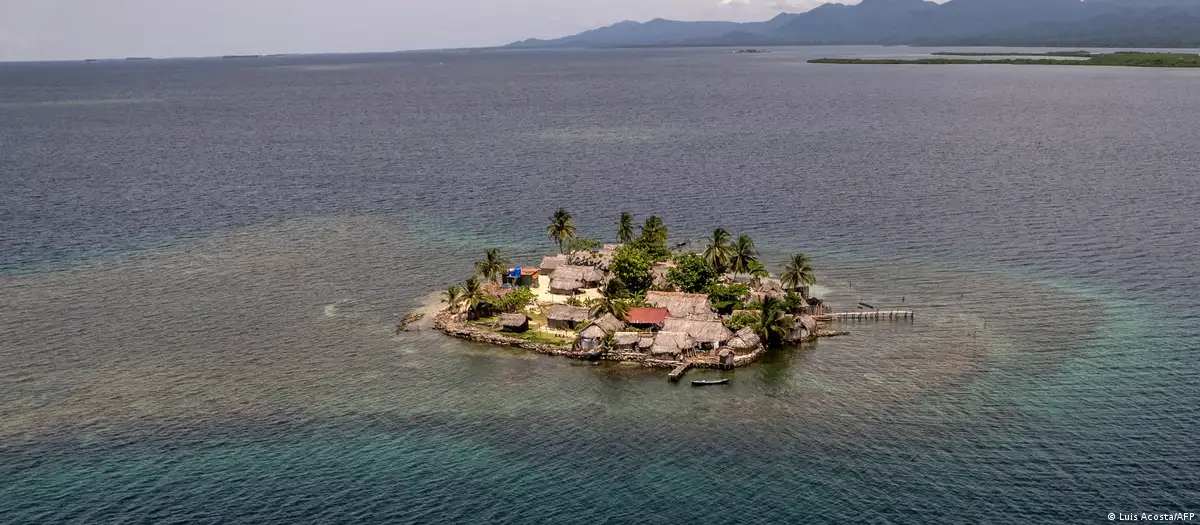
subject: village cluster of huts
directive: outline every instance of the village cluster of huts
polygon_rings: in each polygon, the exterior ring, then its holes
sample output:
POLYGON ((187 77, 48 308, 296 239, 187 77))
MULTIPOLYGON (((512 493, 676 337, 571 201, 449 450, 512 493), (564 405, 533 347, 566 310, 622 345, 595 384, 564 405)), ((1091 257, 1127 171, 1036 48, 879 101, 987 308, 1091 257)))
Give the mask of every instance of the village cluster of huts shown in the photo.
MULTIPOLYGON (((552 304, 546 313, 547 329, 578 332, 575 348, 585 352, 600 350, 607 341, 610 351, 667 361, 704 360, 731 365, 736 356, 753 353, 761 347, 760 337, 748 326, 735 333, 726 327, 722 319, 713 309, 707 295, 667 291, 649 291, 646 297, 647 307, 630 309, 623 319, 607 314, 594 319, 589 308, 559 303, 552 304)), ((609 268, 618 245, 606 245, 598 252, 582 252, 544 257, 538 269, 523 269, 523 275, 540 275, 549 279, 549 293, 565 298, 573 296, 584 290, 604 286, 610 277, 609 268)), ((763 279, 752 288, 751 302, 767 297, 781 298, 787 294, 778 280, 763 279)), ((504 331, 521 332, 529 330, 529 318, 523 313, 501 315, 499 325, 504 331)), ((803 340, 816 331, 816 322, 810 315, 798 318, 793 339, 803 340)), ((673 263, 658 263, 653 269, 656 287, 668 287, 666 276, 673 263)))

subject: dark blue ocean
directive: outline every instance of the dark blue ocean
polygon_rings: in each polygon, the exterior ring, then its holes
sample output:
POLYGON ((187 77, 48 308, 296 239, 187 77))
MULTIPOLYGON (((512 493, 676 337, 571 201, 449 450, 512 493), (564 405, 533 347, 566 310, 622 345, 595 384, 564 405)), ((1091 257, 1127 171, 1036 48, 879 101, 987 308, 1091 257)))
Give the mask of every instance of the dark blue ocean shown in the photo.
POLYGON ((708 49, 565 52, 455 52, 261 58, 0 64, 0 524, 594 523, 1103 523, 1109 513, 1200 512, 1200 111, 1200 71, 1085 67, 809 65, 812 56, 925 54, 910 48, 803 48, 749 56, 708 49), (847 323, 852 335, 781 351, 734 373, 726 390, 668 384, 662 371, 570 361, 451 340, 433 331, 393 334, 398 315, 436 303, 435 293, 465 276, 488 246, 525 265, 554 248, 544 235, 546 218, 559 206, 570 208, 585 235, 612 239, 620 211, 663 216, 674 239, 700 238, 717 226, 753 236, 773 269, 794 251, 811 255, 826 303, 847 311, 862 302, 917 311, 914 323, 847 323))

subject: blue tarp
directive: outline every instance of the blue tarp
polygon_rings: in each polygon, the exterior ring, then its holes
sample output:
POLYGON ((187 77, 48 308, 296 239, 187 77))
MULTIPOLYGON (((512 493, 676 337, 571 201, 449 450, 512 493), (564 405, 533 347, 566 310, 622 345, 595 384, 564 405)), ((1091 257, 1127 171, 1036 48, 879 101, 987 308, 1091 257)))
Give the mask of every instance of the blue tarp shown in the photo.
POLYGON ((517 278, 521 277, 522 273, 522 269, 519 267, 510 270, 508 274, 509 277, 517 278))

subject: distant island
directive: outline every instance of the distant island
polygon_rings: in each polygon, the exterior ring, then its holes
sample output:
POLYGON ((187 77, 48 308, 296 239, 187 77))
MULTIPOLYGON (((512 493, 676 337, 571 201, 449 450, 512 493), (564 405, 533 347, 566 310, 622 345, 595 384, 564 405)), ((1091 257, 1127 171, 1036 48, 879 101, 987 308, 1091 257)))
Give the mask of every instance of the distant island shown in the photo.
POLYGON ((731 52, 734 54, 764 54, 771 53, 771 50, 763 49, 741 49, 731 52))
POLYGON ((507 45, 513 48, 579 48, 707 46, 752 47, 802 45, 868 45, 1076 47, 1160 47, 1179 48, 1200 47, 1200 2, 1187 0, 952 0, 941 4, 920 0, 863 0, 856 5, 827 3, 803 13, 782 13, 768 21, 743 23, 715 21, 691 22, 656 19, 644 23, 627 21, 561 38, 524 40, 507 45))
MULTIPOLYGON (((1029 65, 1108 66, 1166 68, 1193 68, 1200 67, 1200 54, 1123 52, 1105 54, 1085 55, 1055 53, 993 54, 962 54, 958 56, 1013 56, 1021 58, 995 59, 958 59, 946 58, 900 59, 842 58, 824 58, 809 60, 812 64, 876 64, 885 65, 906 64, 929 65, 966 64, 974 65, 985 64, 1029 65), (1076 60, 1069 57, 1089 57, 1085 60, 1076 60), (1033 57, 1066 57, 1068 58, 1033 58, 1033 57)), ((933 53, 937 55, 954 55, 954 53, 933 53)))
MULTIPOLYGON (((442 307, 435 312, 434 327, 454 337, 579 359, 633 362, 650 367, 673 368, 673 380, 691 367, 729 369, 753 363, 769 349, 846 333, 822 329, 821 324, 846 316, 911 319, 910 312, 831 313, 811 291, 816 280, 809 258, 801 253, 793 255, 774 278, 760 260, 754 241, 747 235, 734 236, 724 229, 715 229, 700 251, 689 250, 690 242, 668 244, 668 228, 658 216, 648 217, 638 230, 632 213, 622 213, 615 232, 618 242, 608 243, 578 235, 572 214, 561 208, 551 216, 545 233, 558 247, 557 254, 544 256, 537 264, 514 266, 493 247, 475 265, 474 273, 442 293, 442 307)), ((410 314, 397 326, 398 332, 421 318, 421 314, 410 314)))

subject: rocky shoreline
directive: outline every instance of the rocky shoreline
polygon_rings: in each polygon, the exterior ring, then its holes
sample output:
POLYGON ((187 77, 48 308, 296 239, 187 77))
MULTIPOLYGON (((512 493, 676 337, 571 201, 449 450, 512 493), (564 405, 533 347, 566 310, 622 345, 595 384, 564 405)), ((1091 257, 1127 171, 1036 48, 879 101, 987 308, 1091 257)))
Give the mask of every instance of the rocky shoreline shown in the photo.
MULTIPOLYGON (((649 368, 673 369, 685 363, 689 363, 691 368, 712 369, 729 369, 747 366, 755 362, 767 352, 761 344, 748 354, 734 356, 732 365, 724 365, 715 362, 701 361, 680 361, 652 359, 648 354, 631 352, 603 353, 597 358, 594 353, 574 350, 572 345, 560 345, 532 342, 483 329, 469 326, 455 320, 451 310, 447 309, 438 313, 434 318, 434 328, 449 336, 469 341, 523 349, 546 355, 558 356, 581 360, 637 363, 649 368)), ((822 337, 847 336, 850 332, 821 330, 809 337, 805 342, 810 342, 822 337)))

